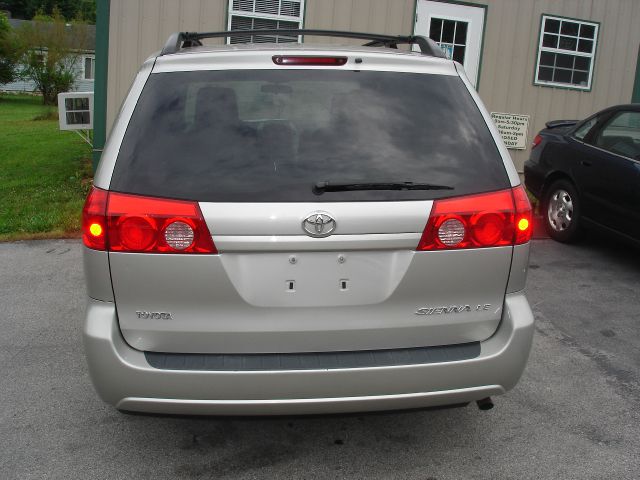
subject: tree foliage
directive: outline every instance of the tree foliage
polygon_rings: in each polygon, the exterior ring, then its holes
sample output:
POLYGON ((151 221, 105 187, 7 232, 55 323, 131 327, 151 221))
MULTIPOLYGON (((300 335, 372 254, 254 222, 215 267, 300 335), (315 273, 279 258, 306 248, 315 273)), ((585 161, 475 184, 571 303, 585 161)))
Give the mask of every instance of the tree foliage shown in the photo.
POLYGON ((96 18, 96 0, 0 0, 0 10, 4 9, 10 11, 13 17, 29 20, 33 18, 40 12, 48 15, 52 15, 56 8, 67 21, 76 20, 81 20, 87 23, 95 24, 96 18))
POLYGON ((86 25, 78 23, 67 23, 60 11, 54 8, 51 15, 39 13, 33 18, 33 22, 23 24, 17 31, 23 67, 21 77, 31 80, 35 83, 37 90, 41 92, 45 104, 56 104, 58 93, 69 91, 74 85, 76 72, 74 67, 79 60, 77 53, 86 43, 88 34, 86 25))
POLYGON ((17 63, 19 59, 19 50, 14 33, 9 24, 7 17, 0 11, 0 84, 10 83, 15 79, 17 63))

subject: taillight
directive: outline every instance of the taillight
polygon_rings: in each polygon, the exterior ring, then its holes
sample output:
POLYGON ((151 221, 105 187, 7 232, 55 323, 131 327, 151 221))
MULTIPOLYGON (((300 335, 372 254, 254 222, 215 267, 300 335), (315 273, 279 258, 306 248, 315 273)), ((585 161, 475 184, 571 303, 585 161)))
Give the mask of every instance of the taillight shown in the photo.
POLYGON ((520 186, 513 189, 435 201, 428 221, 417 249, 418 251, 479 248, 503 246, 525 243, 531 238, 531 208, 523 188, 520 186))
POLYGON ((106 216, 106 212, 108 192, 104 190, 92 187, 87 197, 83 208, 82 217, 82 235, 84 245, 92 249, 99 250, 106 250, 106 244, 107 227, 106 216))
POLYGON ((533 231, 533 223, 532 208, 528 197, 524 188, 521 184, 520 186, 513 188, 513 192, 515 207, 515 233, 515 244, 524 244, 531 240, 533 231))
POLYGON ((277 55, 272 57, 273 62, 277 65, 286 66, 344 66, 347 62, 347 57, 331 57, 309 56, 283 56, 277 55))
POLYGON ((533 149, 537 147, 542 141, 542 136, 538 134, 538 135, 535 136, 531 147, 533 149))
POLYGON ((88 197, 83 218, 83 236, 86 245, 90 248, 120 252, 162 253, 217 253, 209 232, 197 202, 163 199, 104 191, 94 187, 88 197), (97 202, 93 199, 100 199, 102 203, 102 215, 91 215, 87 207, 97 202), (93 237, 91 229, 95 225, 100 225, 102 232, 99 244, 93 237))

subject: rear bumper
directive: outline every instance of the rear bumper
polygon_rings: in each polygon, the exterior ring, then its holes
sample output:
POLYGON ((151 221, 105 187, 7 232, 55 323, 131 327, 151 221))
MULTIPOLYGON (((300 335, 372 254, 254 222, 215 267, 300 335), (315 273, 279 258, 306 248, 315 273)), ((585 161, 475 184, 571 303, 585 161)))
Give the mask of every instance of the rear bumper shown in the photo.
POLYGON ((89 300, 84 329, 85 347, 91 378, 98 393, 102 399, 120 409, 145 412, 179 414, 244 415, 290 415, 418 408, 463 403, 502 393, 512 388, 521 376, 529 354, 533 332, 533 316, 524 294, 520 292, 506 295, 503 317, 498 329, 492 337, 481 343, 480 355, 471 359, 447 362, 361 368, 302 370, 236 371, 166 370, 152 367, 147 361, 143 352, 131 348, 123 339, 119 330, 114 303, 89 300))

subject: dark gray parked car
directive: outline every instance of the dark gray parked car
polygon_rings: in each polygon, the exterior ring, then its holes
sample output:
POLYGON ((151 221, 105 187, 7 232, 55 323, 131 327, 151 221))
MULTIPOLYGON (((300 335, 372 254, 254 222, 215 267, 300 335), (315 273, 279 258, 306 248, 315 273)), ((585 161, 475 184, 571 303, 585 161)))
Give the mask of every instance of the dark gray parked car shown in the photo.
POLYGON ((541 208, 546 228, 551 237, 561 242, 570 242, 578 239, 584 227, 597 227, 640 243, 640 103, 610 107, 582 121, 566 120, 547 122, 546 127, 535 138, 530 159, 525 164, 525 182, 527 187, 541 202, 541 208))

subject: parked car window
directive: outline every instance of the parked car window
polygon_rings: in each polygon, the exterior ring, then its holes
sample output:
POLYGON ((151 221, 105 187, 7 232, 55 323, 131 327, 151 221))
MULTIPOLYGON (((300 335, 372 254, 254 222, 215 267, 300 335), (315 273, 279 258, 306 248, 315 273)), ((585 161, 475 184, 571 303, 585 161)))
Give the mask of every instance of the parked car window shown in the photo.
POLYGON ((595 125, 600 117, 594 117, 587 121, 574 132, 574 137, 582 141, 595 125))
POLYGON ((595 138, 594 145, 614 153, 638 160, 640 157, 640 112, 621 112, 613 117, 602 129, 595 138))

